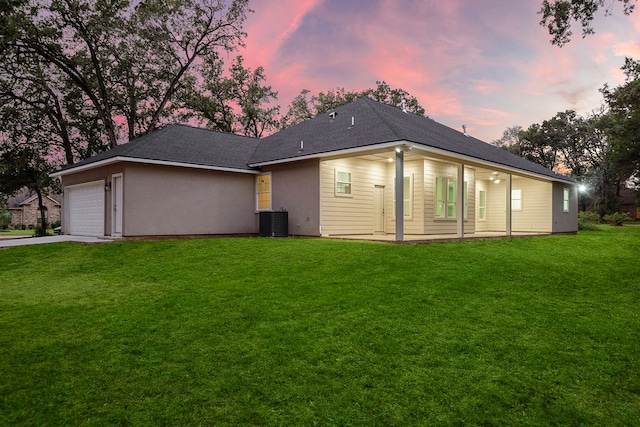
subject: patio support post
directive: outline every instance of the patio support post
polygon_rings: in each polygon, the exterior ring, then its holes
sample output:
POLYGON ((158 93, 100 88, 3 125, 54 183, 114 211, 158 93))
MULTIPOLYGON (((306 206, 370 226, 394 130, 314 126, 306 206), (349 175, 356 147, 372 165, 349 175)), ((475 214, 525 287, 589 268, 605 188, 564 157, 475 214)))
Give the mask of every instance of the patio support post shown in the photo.
POLYGON ((404 241, 404 205, 403 201, 404 197, 404 153, 402 148, 396 148, 395 167, 395 220, 396 218, 395 237, 396 241, 404 241))
POLYGON ((512 175, 508 173, 507 177, 506 194, 506 235, 511 237, 512 233, 512 175))
POLYGON ((457 235, 460 239, 464 237, 464 206, 465 202, 464 197, 464 164, 458 164, 457 177, 457 190, 456 188, 457 196, 456 212, 457 224, 457 235))

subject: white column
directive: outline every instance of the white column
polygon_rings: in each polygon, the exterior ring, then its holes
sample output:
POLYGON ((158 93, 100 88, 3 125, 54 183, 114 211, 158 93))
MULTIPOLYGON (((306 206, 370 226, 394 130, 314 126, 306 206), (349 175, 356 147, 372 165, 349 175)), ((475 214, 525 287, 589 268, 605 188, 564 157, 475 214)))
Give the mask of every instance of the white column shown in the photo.
POLYGON ((506 190, 506 235, 511 237, 512 233, 512 175, 508 173, 507 177, 506 190))
POLYGON ((457 200, 456 207, 457 229, 457 235, 460 239, 464 237, 464 164, 459 164, 457 172, 457 194, 456 198, 457 200))
POLYGON ((396 241, 404 241, 404 205, 403 201, 404 197, 404 154, 402 148, 398 148, 394 151, 396 152, 395 165, 395 220, 396 218, 395 237, 396 241))

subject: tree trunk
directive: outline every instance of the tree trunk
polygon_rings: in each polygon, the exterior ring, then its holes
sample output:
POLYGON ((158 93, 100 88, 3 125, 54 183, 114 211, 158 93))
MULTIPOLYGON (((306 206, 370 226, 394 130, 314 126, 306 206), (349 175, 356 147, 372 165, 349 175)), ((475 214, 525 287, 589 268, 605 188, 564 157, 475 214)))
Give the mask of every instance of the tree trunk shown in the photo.
POLYGON ((38 207, 40 215, 41 221, 41 227, 36 227, 36 235, 39 236, 45 236, 47 227, 46 220, 44 213, 43 199, 42 194, 39 188, 35 189, 38 199, 38 207))

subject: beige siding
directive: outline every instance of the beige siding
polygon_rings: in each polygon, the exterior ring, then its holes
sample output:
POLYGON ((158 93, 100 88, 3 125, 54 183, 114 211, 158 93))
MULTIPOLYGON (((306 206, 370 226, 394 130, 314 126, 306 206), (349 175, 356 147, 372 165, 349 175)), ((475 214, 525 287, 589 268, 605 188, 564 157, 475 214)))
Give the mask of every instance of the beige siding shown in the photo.
POLYGON ((387 186, 386 197, 393 193, 388 188, 388 184, 386 163, 369 161, 362 159, 353 158, 327 161, 321 163, 320 174, 321 222, 321 231, 323 235, 357 234, 373 234, 373 192, 376 185, 387 186), (350 172, 352 181, 352 194, 348 196, 335 195, 335 176, 336 170, 350 172))
POLYGON ((520 189, 522 196, 522 211, 512 211, 512 232, 551 232, 552 206, 552 183, 546 182, 520 177, 514 176, 512 182, 512 190, 520 189))
POLYGON ((506 231, 506 196, 507 186, 505 180, 501 180, 499 184, 490 181, 486 181, 487 196, 486 229, 485 231, 493 232, 500 231, 506 231))
MULTIPOLYGON (((437 177, 457 179, 458 169, 458 165, 451 163, 447 163, 439 161, 424 160, 424 169, 425 217, 425 229, 424 234, 453 234, 457 233, 457 223, 456 219, 439 219, 435 218, 435 186, 437 177)), ((473 194, 469 192, 470 197, 473 194)), ((469 188, 473 187, 470 184, 469 188)))
MULTIPOLYGON (((485 205, 486 211, 485 220, 479 220, 479 219, 475 221, 475 231, 480 232, 484 232, 489 231, 488 214, 488 199, 485 199, 485 205)), ((485 196, 488 197, 488 190, 490 181, 484 180, 477 180, 476 183, 475 200, 479 201, 479 191, 485 191, 485 196)), ((479 218, 478 213, 478 204, 476 203, 474 207, 475 218, 479 218)))
MULTIPOLYGON (((411 211, 408 216, 405 211, 404 226, 404 234, 424 234, 424 214, 425 208, 424 181, 424 175, 423 160, 416 161, 408 161, 404 163, 404 175, 412 178, 412 198, 411 211)), ((395 208, 394 204, 395 194, 395 185, 394 181, 395 177, 395 163, 391 162, 387 164, 387 180, 386 187, 390 190, 386 192, 386 198, 385 211, 389 213, 386 217, 386 229, 392 233, 395 232, 395 208)))

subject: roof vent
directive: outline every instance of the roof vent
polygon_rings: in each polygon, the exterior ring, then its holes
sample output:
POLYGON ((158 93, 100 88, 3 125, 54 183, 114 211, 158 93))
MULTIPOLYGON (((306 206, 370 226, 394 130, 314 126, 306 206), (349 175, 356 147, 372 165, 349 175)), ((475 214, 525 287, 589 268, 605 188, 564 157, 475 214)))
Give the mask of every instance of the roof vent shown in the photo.
POLYGON ((463 134, 468 137, 470 135, 467 132, 466 127, 467 126, 463 124, 462 126, 463 130, 463 134))
POLYGON ((329 112, 329 116, 332 120, 333 119, 337 116, 337 113, 334 111, 330 113, 329 112))
POLYGON ((405 113, 407 113, 406 105, 406 101, 403 97, 402 102, 402 111, 405 113))

